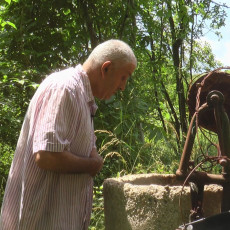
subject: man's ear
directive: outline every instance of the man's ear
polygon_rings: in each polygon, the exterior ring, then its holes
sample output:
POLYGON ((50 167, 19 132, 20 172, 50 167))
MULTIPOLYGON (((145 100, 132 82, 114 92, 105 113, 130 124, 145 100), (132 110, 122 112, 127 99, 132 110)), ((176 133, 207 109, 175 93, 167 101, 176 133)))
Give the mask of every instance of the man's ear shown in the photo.
POLYGON ((107 73, 111 65, 111 61, 107 61, 103 63, 101 67, 101 70, 102 78, 104 78, 106 73, 107 73))

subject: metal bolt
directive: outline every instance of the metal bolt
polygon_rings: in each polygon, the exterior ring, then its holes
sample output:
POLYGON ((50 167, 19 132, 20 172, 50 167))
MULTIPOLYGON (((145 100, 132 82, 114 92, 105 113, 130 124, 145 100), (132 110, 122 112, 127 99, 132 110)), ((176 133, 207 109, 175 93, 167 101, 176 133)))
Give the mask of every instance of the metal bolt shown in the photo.
POLYGON ((220 159, 219 162, 220 165, 224 167, 225 166, 227 166, 227 160, 225 159, 220 159))
POLYGON ((220 99, 218 95, 214 94, 215 95, 212 95, 210 99, 211 99, 212 102, 216 104, 217 103, 218 103, 220 99))

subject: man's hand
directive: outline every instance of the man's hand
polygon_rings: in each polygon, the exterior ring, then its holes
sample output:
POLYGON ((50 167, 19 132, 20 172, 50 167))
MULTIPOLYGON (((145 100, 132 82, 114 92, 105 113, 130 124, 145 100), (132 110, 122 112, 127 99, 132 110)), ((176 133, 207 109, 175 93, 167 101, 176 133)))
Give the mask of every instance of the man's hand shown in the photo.
POLYGON ((95 177, 97 173, 99 173, 102 168, 103 164, 103 159, 98 153, 96 149, 97 148, 93 148, 91 152, 90 157, 93 161, 92 169, 90 173, 90 175, 94 177, 94 175, 95 177))

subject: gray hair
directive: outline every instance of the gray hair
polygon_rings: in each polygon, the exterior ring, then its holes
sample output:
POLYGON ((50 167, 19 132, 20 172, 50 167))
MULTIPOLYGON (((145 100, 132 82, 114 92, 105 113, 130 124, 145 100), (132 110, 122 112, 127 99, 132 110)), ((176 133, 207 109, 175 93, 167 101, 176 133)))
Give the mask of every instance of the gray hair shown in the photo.
POLYGON ((131 63, 137 66, 137 61, 133 51, 132 50, 129 45, 122 41, 121 40, 111 39, 100 44, 94 48, 94 49, 86 61, 95 66, 102 65, 104 62, 109 61, 117 63, 128 64, 126 63, 131 63))

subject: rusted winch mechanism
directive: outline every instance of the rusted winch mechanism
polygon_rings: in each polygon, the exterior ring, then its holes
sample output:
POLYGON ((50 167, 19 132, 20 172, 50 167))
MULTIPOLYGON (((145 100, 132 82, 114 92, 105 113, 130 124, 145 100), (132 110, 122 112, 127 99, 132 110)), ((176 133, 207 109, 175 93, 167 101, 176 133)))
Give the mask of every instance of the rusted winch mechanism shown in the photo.
POLYGON ((177 177, 180 179, 186 180, 190 185, 192 208, 190 216, 190 223, 179 227, 178 229, 191 230, 213 230, 230 229, 230 146, 230 125, 229 121, 230 113, 230 74, 219 70, 224 69, 230 69, 230 67, 225 67, 213 71, 199 78, 190 88, 188 98, 188 105, 190 114, 192 117, 186 139, 179 167, 176 173, 177 177), (213 174, 201 171, 197 171, 195 165, 191 166, 191 162, 190 158, 195 139, 199 127, 216 133, 218 140, 216 156, 209 159, 207 156, 205 160, 214 161, 222 167, 222 173, 218 174, 213 174), (221 209, 221 213, 211 218, 203 218, 203 213, 202 209, 204 186, 208 184, 217 184, 223 186, 221 209), (222 223, 215 223, 218 221, 222 223))

